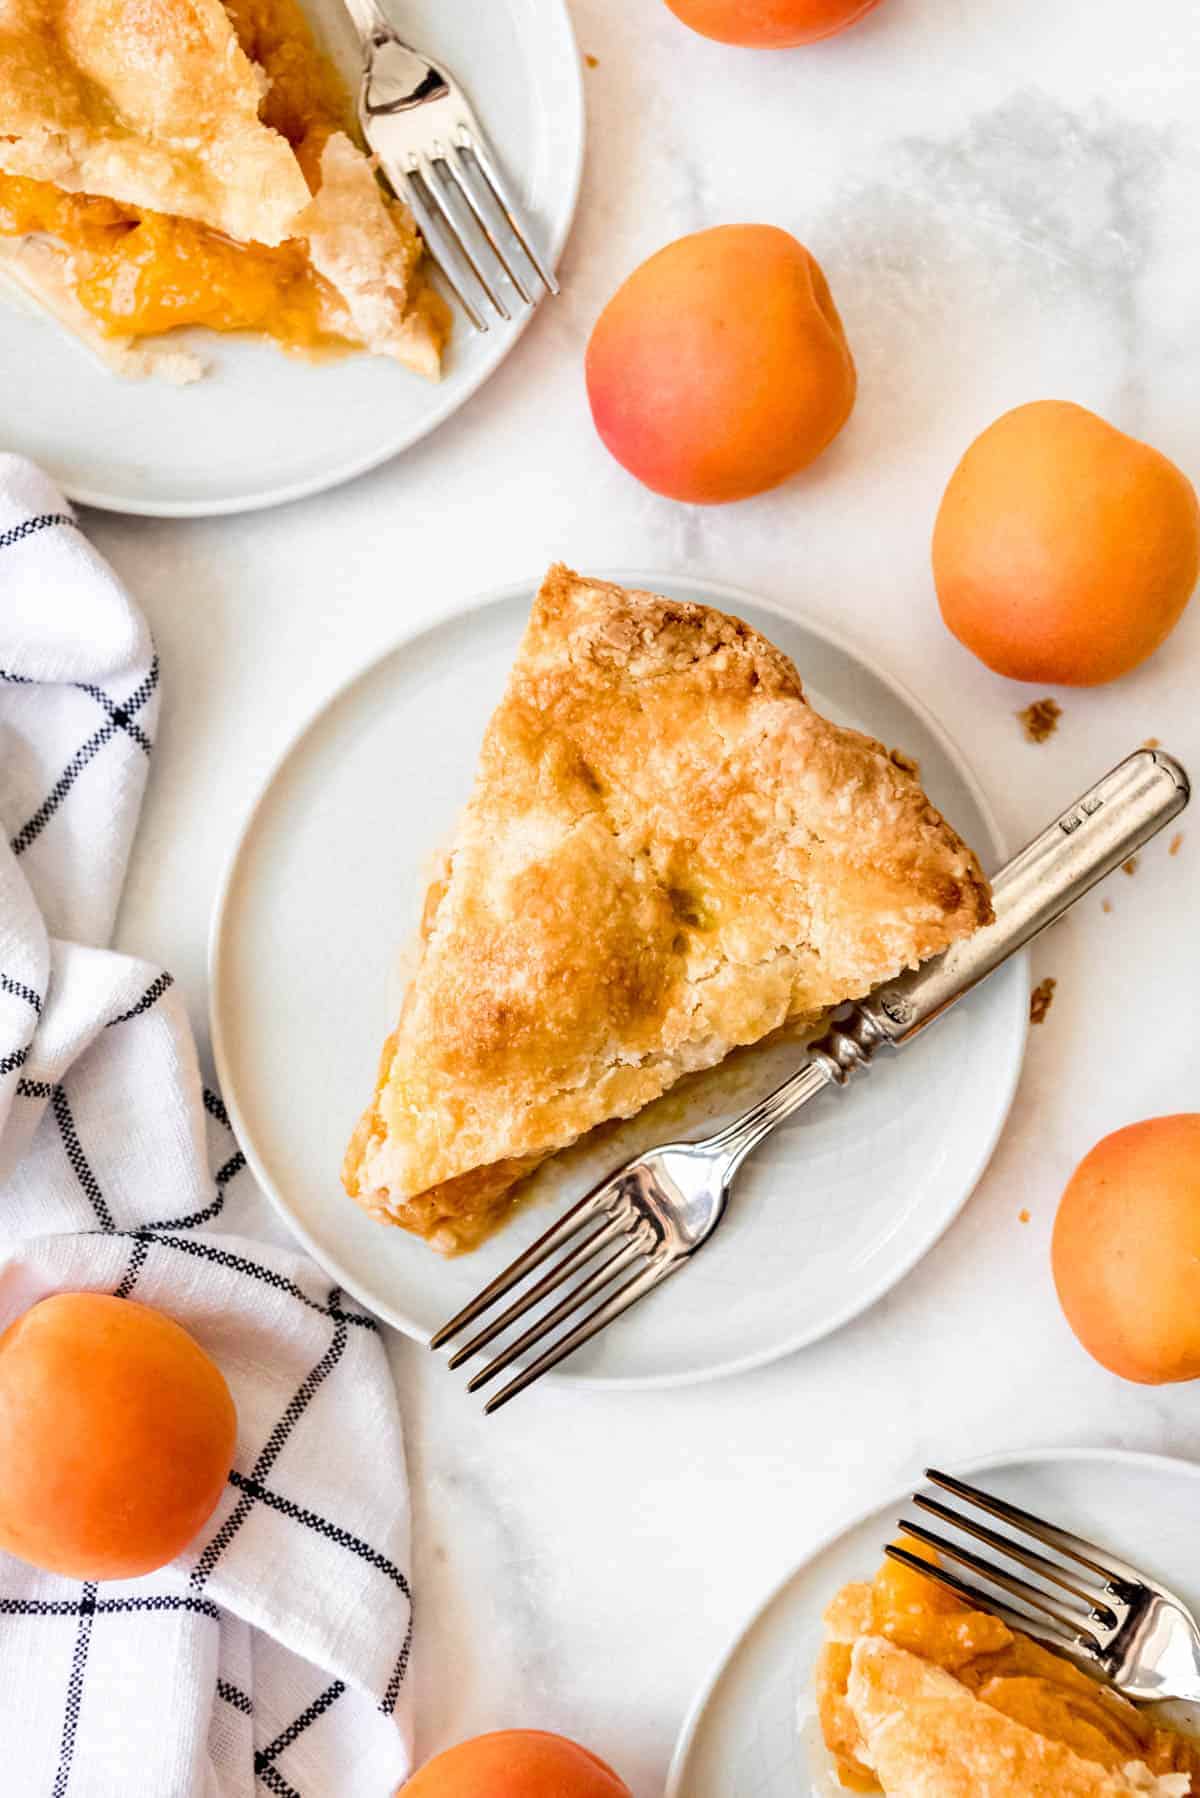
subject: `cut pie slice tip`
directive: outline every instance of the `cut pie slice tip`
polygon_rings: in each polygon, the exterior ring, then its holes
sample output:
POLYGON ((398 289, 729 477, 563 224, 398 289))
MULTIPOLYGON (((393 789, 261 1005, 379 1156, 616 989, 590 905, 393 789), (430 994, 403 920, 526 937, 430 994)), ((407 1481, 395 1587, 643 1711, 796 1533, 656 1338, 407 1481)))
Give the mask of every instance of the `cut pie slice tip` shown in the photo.
POLYGON ((416 1232, 447 1253, 474 1246, 509 1210, 515 1183, 601 1121, 632 1116, 682 1078, 782 1028, 807 1023, 967 935, 991 917, 989 890, 976 858, 930 803, 911 768, 898 765, 881 743, 825 720, 808 705, 792 662, 755 629, 712 608, 589 579, 557 565, 541 585, 502 700, 486 728, 475 783, 448 866, 427 904, 420 960, 380 1065, 376 1093, 353 1136, 342 1174, 348 1192, 376 1216, 416 1232))

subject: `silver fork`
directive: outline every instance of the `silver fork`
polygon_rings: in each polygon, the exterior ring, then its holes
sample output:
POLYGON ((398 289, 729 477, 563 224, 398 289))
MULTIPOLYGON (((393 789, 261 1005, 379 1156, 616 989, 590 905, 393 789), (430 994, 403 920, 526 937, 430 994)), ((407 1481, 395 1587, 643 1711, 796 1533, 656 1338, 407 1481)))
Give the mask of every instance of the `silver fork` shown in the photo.
POLYGON ((375 0, 345 0, 358 33, 363 55, 363 72, 358 99, 358 115, 363 134, 390 186, 410 204, 430 253, 475 328, 486 333, 490 324, 481 298, 506 322, 513 316, 498 277, 501 271, 524 304, 533 305, 537 285, 552 295, 559 292, 557 280, 539 250, 460 84, 442 63, 437 64, 401 39, 375 0))
POLYGON ((1039 1586, 910 1519, 902 1519, 903 1533, 967 1569, 1027 1607, 1025 1611, 892 1543, 885 1554, 1087 1669, 1102 1676, 1129 1699, 1144 1702, 1172 1699, 1200 1702, 1200 1631, 1188 1607, 1173 1592, 1106 1549, 959 1479, 931 1468, 925 1479, 971 1508, 1003 1523, 1018 1536, 1005 1535, 934 1497, 915 1493, 912 1503, 920 1510, 995 1551, 1044 1582, 1039 1586), (1048 1584, 1064 1595, 1061 1600, 1044 1590, 1048 1584), (1040 1546, 1029 1548, 1022 1535, 1040 1546))
POLYGON ((433 1337, 431 1347, 438 1350, 510 1295, 561 1250, 561 1256, 463 1345, 448 1363, 455 1370, 524 1320, 543 1302, 555 1300, 467 1382, 474 1393, 527 1354, 540 1352, 485 1405, 485 1412, 495 1412, 683 1267, 717 1229, 727 1205, 731 1184, 743 1161, 770 1131, 820 1092, 868 1069, 878 1047, 900 1048, 971 990, 1157 833, 1187 805, 1190 789, 1185 771, 1162 751, 1141 750, 1130 756, 1046 828, 992 880, 995 922, 934 960, 892 981, 857 1003, 819 1041, 812 1043, 798 1072, 726 1127, 699 1141, 667 1144, 625 1164, 587 1194, 433 1337), (587 1276, 564 1293, 565 1284, 579 1274, 587 1276))

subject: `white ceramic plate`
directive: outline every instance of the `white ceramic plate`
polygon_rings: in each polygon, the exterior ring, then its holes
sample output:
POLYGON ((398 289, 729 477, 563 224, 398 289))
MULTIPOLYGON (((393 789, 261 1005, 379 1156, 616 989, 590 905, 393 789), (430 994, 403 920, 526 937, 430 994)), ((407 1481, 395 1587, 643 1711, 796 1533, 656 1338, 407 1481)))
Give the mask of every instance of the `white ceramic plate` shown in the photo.
MULTIPOLYGON (((314 1255, 368 1306, 423 1341, 595 1179, 648 1142, 693 1131, 747 1104, 797 1065, 796 1046, 748 1052, 683 1096, 671 1094, 629 1125, 603 1130, 539 1171, 529 1204, 477 1253, 446 1262, 408 1234, 373 1222, 342 1194, 337 1175, 348 1134, 372 1089, 378 1051, 394 1020, 397 948, 415 931, 432 854, 444 843, 469 792, 482 732, 503 687, 532 599, 530 582, 401 643, 336 696, 290 749, 266 786, 237 845, 216 907, 211 950, 212 1029, 219 1076, 240 1140, 261 1182, 314 1255)), ((917 1262, 957 1213, 985 1167, 1014 1093, 1026 1029, 1028 974, 1022 963, 1002 974, 869 1080, 813 1104, 748 1163, 720 1234, 685 1273, 573 1358, 571 1376, 611 1382, 678 1383, 759 1365, 823 1335, 873 1302, 917 1262)), ((1002 860, 994 822, 959 754, 915 700, 843 643, 734 589, 643 573, 619 578, 733 610, 758 626, 794 658, 818 707, 918 756, 930 795, 987 859, 1002 860)))
MULTIPOLYGON (((821 1614, 831 1597, 846 1581, 871 1577, 912 1491, 910 1486, 822 1543, 767 1599, 729 1650, 695 1704, 681 1734, 668 1781, 666 1798, 810 1798, 819 1757, 797 1734, 797 1711, 811 1695, 813 1663, 822 1638, 821 1614)), ((1041 1516, 1059 1522, 1146 1569, 1196 1606, 1200 1601, 1200 1542, 1194 1525, 1200 1498, 1200 1467, 1175 1459, 1110 1450, 1064 1449, 1001 1455, 958 1471, 1041 1516)))
MULTIPOLYGON (((443 378, 435 385, 381 358, 357 356, 315 367, 291 359, 267 343, 200 332, 180 334, 211 366, 206 379, 180 390, 158 380, 126 381, 115 377, 43 316, 27 316, 0 302, 0 387, 5 399, 6 448, 28 454, 48 469, 72 498, 97 507, 147 515, 190 516, 241 511, 301 497, 359 474, 416 442, 457 410, 504 359, 532 314, 479 336, 458 316, 443 378)), ((573 217, 583 160, 584 110, 578 55, 564 0, 390 0, 396 22, 414 42, 443 57, 468 90, 552 264, 559 259, 573 217)), ((326 42, 354 82, 357 52, 341 0, 305 0, 326 42)))

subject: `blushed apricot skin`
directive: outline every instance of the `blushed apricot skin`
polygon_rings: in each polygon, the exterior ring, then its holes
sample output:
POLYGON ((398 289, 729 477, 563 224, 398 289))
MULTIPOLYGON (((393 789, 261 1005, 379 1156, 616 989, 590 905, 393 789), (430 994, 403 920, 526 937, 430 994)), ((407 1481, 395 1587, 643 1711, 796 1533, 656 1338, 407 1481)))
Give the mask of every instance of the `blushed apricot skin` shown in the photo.
POLYGON ((933 571, 942 615, 951 632, 993 671, 1018 680, 1072 686, 1098 685, 1127 673, 1157 649, 1176 624, 1195 588, 1200 566, 1200 507, 1190 481, 1170 460, 1078 405, 1047 400, 1020 407, 1002 416, 972 444, 950 480, 937 517, 933 540, 933 571))
POLYGON ((879 0, 666 0, 671 10, 686 24, 699 33, 722 43, 751 48, 784 48, 811 43, 838 34, 873 11, 879 0))
POLYGON ((1159 1384, 1200 1379, 1200 1114, 1179 1114, 1138 1122, 1103 1138, 1080 1163, 1059 1204, 1052 1241, 1052 1267, 1058 1295, 1069 1324, 1084 1347, 1107 1369, 1132 1382, 1159 1384))
POLYGON ((844 330, 821 269, 807 250, 786 232, 771 226, 719 226, 672 242, 636 269, 612 298, 594 328, 586 356, 587 391, 598 433, 617 460, 649 488, 674 500, 719 505, 774 488, 814 460, 842 428, 853 407, 857 378, 844 330))
POLYGON ((210 1516, 224 1488, 236 1441, 236 1411, 222 1372, 177 1323, 151 1307, 101 1293, 63 1293, 34 1304, 0 1336, 0 1548, 41 1568, 86 1580, 130 1578, 162 1566, 182 1550, 210 1516))
POLYGON ((632 1798, 629 1789, 610 1768, 589 1751, 563 1737, 538 1731, 512 1730, 481 1736, 460 1744, 431 1760, 402 1788, 398 1798, 632 1798))

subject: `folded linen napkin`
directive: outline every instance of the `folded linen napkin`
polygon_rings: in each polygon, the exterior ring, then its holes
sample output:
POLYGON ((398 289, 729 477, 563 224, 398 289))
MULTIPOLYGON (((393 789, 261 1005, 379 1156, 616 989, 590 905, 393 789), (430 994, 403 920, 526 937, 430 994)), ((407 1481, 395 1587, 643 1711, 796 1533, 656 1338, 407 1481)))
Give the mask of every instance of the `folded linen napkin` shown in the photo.
POLYGON ((105 1290, 161 1307, 187 1328, 222 1367, 239 1409, 236 1461, 218 1510, 186 1553, 164 1570, 129 1582, 84 1583, 42 1573, 0 1553, 0 1788, 18 1798, 350 1798, 390 1795, 410 1772, 409 1505, 400 1424, 379 1327, 304 1256, 279 1244, 216 1094, 204 1089, 183 1005, 168 973, 107 949, 155 738, 159 671, 146 625, 51 483, 24 460, 0 458, 0 1323, 1 1330, 34 1301, 59 1289, 105 1290))

